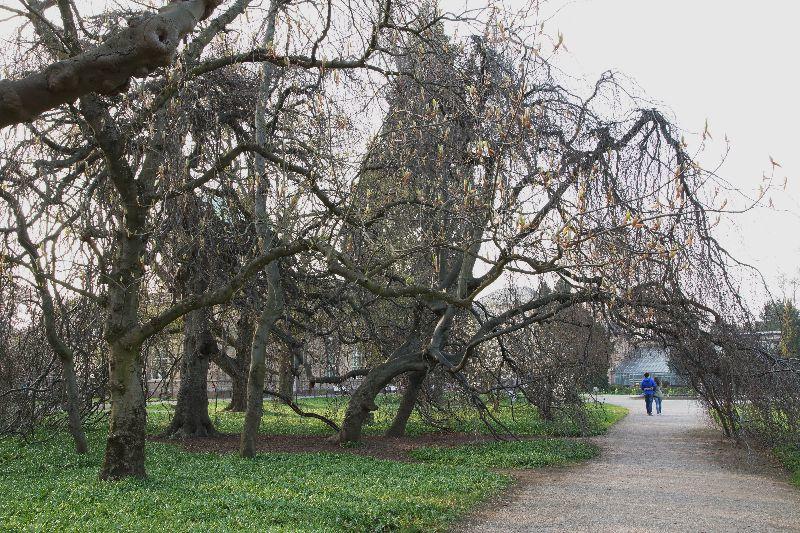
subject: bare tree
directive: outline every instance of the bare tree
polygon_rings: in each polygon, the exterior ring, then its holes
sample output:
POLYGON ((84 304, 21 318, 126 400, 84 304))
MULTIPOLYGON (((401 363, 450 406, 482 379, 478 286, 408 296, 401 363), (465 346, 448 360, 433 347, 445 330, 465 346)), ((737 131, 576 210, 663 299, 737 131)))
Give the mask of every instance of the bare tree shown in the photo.
POLYGON ((118 34, 120 11, 82 18, 70 2, 59 3, 61 23, 45 22, 34 3, 22 14, 31 21, 35 53, 14 66, 15 80, 0 86, 0 109, 4 125, 41 117, 6 133, 9 149, 1 161, 3 197, 14 213, 1 234, 14 235, 21 250, 5 243, 12 264, 30 270, 43 310, 54 288, 84 297, 104 309, 111 409, 102 479, 143 476, 146 409, 142 379, 144 346, 171 325, 183 328, 182 386, 171 435, 211 434, 206 387, 209 360, 242 380, 247 365, 247 407, 240 453, 254 455, 268 363, 284 374, 281 391, 269 391, 303 414, 285 385, 305 368, 310 383, 342 383, 358 378, 341 425, 318 414, 342 442, 357 441, 381 391, 395 380, 406 386, 389 435, 401 435, 424 388, 459 390, 491 421, 482 394, 507 382, 526 383, 556 367, 540 407, 546 412, 558 386, 574 395, 583 385, 574 364, 575 345, 561 345, 554 324, 592 339, 601 319, 637 334, 676 336, 668 330, 691 321, 703 337, 714 311, 697 304, 710 292, 730 298, 729 257, 713 237, 709 213, 718 211, 708 190, 717 178, 694 163, 677 128, 662 113, 641 103, 610 73, 585 91, 572 91, 546 58, 525 22, 492 9, 466 14, 445 13, 427 2, 381 2, 359 5, 333 0, 317 5, 275 1, 234 39, 222 31, 253 5, 237 0, 217 14, 215 2, 176 2, 118 34), (533 286, 558 280, 556 291, 529 293, 498 312, 481 310, 481 297, 513 275, 533 286), (362 365, 344 372, 310 375, 311 345, 361 350, 362 365), (547 359, 518 364, 507 350, 495 384, 474 379, 495 363, 495 350, 531 332, 528 338, 547 359), (133 46, 130 64, 118 57, 122 43, 141 34, 165 38, 156 51, 133 46), (86 71, 105 49, 117 71, 86 71), (21 101, 17 87, 38 86, 40 106, 21 101), (36 240, 48 243, 53 257, 40 258, 36 240), (235 359, 219 345, 236 345, 235 359), (198 19, 209 18, 194 35, 198 19))
MULTIPOLYGON (((134 88, 135 98, 91 95, 92 79, 81 77, 84 67, 92 64, 89 56, 78 56, 67 71, 70 90, 61 94, 65 101, 49 95, 48 106, 79 97, 77 106, 61 106, 27 128, 20 137, 12 167, 5 167, 3 180, 11 196, 24 204, 39 196, 37 186, 72 195, 67 206, 46 197, 39 212, 56 215, 62 207, 80 214, 67 218, 69 233, 58 233, 58 246, 70 253, 89 254, 100 268, 103 290, 93 294, 77 284, 56 277, 54 281, 102 302, 106 310, 105 338, 110 356, 111 423, 101 478, 144 476, 144 436, 146 415, 143 388, 141 348, 148 339, 188 313, 229 301, 238 290, 265 269, 275 273, 277 259, 317 247, 314 232, 321 231, 328 208, 324 191, 306 180, 325 156, 311 144, 302 145, 304 132, 296 133, 283 127, 300 115, 296 108, 314 92, 287 84, 275 97, 279 104, 273 121, 267 124, 270 143, 253 142, 252 129, 231 111, 237 106, 209 107, 205 122, 186 110, 198 108, 180 99, 192 94, 201 77, 234 65, 264 61, 299 71, 315 71, 318 80, 325 69, 383 70, 369 62, 379 49, 379 33, 389 25, 390 4, 384 3, 365 9, 342 6, 371 28, 365 36, 353 35, 354 49, 331 59, 321 57, 331 34, 331 10, 324 9, 317 14, 326 23, 318 33, 278 54, 274 47, 258 47, 214 55, 209 46, 216 35, 246 9, 250 2, 235 2, 200 31, 181 52, 181 62, 173 77, 160 70, 134 88), (324 210, 305 209, 308 225, 290 217, 294 232, 270 243, 223 280, 217 280, 204 292, 188 294, 172 302, 145 306, 148 289, 157 286, 153 236, 168 217, 164 209, 169 199, 214 187, 235 202, 243 196, 228 193, 251 152, 290 175, 291 187, 280 194, 317 198, 324 210), (49 171, 43 174, 27 161, 38 158, 49 171), (72 87, 73 73, 81 79, 72 87), (218 137, 207 135, 217 129, 218 137)), ((62 61, 70 52, 61 37, 73 43, 97 41, 97 34, 114 31, 120 12, 90 20, 99 31, 90 32, 73 6, 63 5, 60 29, 38 17, 34 5, 25 14, 33 23, 37 48, 43 53, 31 58, 32 69, 48 74, 48 60, 62 61)), ((192 20, 210 15, 212 5, 204 2, 178 2, 165 8, 152 29, 155 33, 168 15, 184 17, 201 4, 207 7, 192 20)), ((176 22, 177 33, 164 34, 174 49, 191 28, 176 22)), ((268 341, 268 321, 263 320, 252 341, 256 347, 268 341)), ((312 110, 309 114, 320 129, 329 127, 323 114, 312 110)), ((27 117, 38 110, 15 107, 16 118, 27 117)), ((278 316, 274 302, 263 307, 270 316, 278 316)), ((35 225, 40 213, 22 222, 25 227, 35 225)), ((34 75, 30 80, 22 75, 20 83, 44 82, 34 75)), ((107 50, 108 44, 97 43, 97 50, 107 50)), ((8 83, 4 85, 3 96, 11 94, 8 83)), ((274 301, 281 291, 269 290, 274 301)), ((121 80, 129 74, 121 68, 121 80)))

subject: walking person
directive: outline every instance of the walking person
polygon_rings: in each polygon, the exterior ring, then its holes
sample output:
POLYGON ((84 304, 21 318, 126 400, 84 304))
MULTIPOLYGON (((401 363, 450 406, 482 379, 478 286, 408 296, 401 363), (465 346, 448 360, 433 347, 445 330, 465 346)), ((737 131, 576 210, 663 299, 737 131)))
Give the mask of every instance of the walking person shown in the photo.
POLYGON ((656 386, 654 392, 654 399, 656 411, 657 416, 662 414, 662 402, 664 394, 663 395, 662 383, 660 378, 655 378, 656 386))
POLYGON ((653 408, 653 400, 656 387, 656 383, 654 379, 650 376, 649 372, 646 372, 642 381, 640 387, 644 394, 647 412, 648 416, 653 416, 652 410, 653 408))

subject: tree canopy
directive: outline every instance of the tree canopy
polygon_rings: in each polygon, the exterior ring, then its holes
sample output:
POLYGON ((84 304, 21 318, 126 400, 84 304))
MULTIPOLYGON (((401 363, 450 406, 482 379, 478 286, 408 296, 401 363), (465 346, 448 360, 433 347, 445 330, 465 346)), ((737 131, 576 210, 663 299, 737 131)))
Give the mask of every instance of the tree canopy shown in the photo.
MULTIPOLYGON (((512 11, 487 8, 453 13, 431 2, 270 2, 185 0, 143 14, 135 2, 85 16, 74 2, 26 3, 0 88, 0 122, 5 150, 0 157, 0 227, 4 300, 16 303, 1 313, 5 353, 16 351, 19 360, 2 368, 6 398, 32 401, 20 383, 23 369, 53 410, 63 395, 77 451, 86 449, 82 426, 100 397, 111 401, 102 479, 146 476, 147 370, 154 353, 169 353, 182 378, 174 418, 164 437, 217 434, 208 413, 207 376, 212 361, 235 381, 236 408, 246 410, 239 453, 253 456, 265 393, 287 404, 297 415, 317 418, 340 443, 357 442, 377 407, 378 394, 397 383, 403 392, 389 435, 403 435, 414 408, 454 415, 450 399, 458 397, 498 432, 487 398, 509 388, 548 408, 558 403, 576 405, 608 357, 610 334, 650 339, 671 348, 676 362, 728 418, 736 413, 731 373, 758 396, 751 374, 764 372, 786 391, 796 385, 796 369, 744 342, 753 322, 730 270, 739 266, 714 236, 721 178, 697 163, 678 125, 634 93, 615 73, 605 73, 590 87, 578 87, 554 65, 560 43, 548 47, 537 20, 512 11), (292 397, 292 382, 303 378, 310 386, 350 384, 348 405, 341 419, 305 411, 292 397), (500 287, 518 287, 503 305, 488 305, 486 298, 500 287), (358 359, 349 369, 335 363, 341 358, 358 359), (264 387, 271 374, 278 376, 278 388, 264 387)), ((783 328, 789 340, 797 310, 783 328)))

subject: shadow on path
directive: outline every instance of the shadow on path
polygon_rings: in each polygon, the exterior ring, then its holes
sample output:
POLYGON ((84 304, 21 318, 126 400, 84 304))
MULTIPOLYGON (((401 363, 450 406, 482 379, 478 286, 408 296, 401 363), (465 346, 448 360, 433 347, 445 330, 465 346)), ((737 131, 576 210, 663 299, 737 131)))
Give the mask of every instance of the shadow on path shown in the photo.
POLYGON ((603 400, 629 408, 630 414, 605 435, 594 440, 603 449, 599 458, 575 467, 532 471, 522 476, 521 484, 504 498, 490 503, 456 528, 469 531, 635 532, 656 531, 754 531, 800 531, 800 491, 789 484, 784 473, 760 457, 723 440, 718 432, 708 428, 708 421, 697 403, 689 400, 664 400, 664 415, 649 417, 644 413, 643 401, 619 396, 607 396, 603 400))

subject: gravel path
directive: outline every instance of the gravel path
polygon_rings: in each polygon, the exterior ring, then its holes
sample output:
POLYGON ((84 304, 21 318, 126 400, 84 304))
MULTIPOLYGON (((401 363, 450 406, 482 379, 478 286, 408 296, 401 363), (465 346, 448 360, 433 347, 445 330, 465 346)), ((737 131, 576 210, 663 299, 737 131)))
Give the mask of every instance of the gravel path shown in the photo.
POLYGON ((643 400, 615 396, 604 400, 630 408, 630 414, 605 435, 594 440, 603 450, 599 458, 576 467, 532 471, 523 475, 518 486, 502 498, 489 503, 455 529, 462 531, 642 532, 649 531, 711 532, 724 531, 800 531, 800 491, 787 483, 785 473, 758 456, 723 441, 715 430, 709 429, 705 416, 696 403, 686 400, 665 400, 663 416, 646 417, 643 400))

